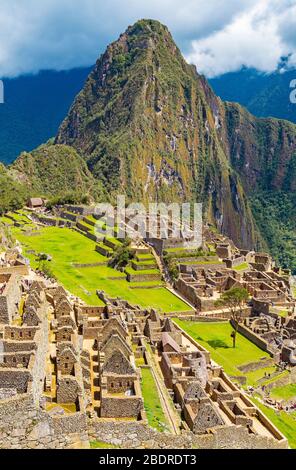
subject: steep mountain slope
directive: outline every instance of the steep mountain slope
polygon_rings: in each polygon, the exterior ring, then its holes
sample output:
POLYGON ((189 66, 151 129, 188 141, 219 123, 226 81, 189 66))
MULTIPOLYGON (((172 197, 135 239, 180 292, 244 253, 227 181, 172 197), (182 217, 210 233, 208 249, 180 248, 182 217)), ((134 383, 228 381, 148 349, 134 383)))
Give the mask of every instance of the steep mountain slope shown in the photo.
POLYGON ((295 216, 296 190, 296 126, 288 121, 273 119, 257 119, 239 105, 231 103, 225 103, 225 113, 224 118, 226 131, 222 137, 227 143, 226 153, 228 153, 232 167, 239 175, 251 206, 254 217, 263 239, 273 255, 282 266, 291 268, 294 273, 296 272, 296 220, 295 216))
POLYGON ((205 80, 197 74, 196 69, 186 63, 166 27, 155 21, 146 20, 138 22, 127 30, 116 42, 110 45, 104 55, 99 59, 84 88, 76 99, 56 138, 56 143, 73 146, 85 158, 92 173, 103 182, 112 194, 124 192, 130 200, 147 202, 151 200, 204 202, 208 220, 217 222, 220 228, 243 246, 255 246, 257 239, 252 218, 242 187, 236 174, 231 168, 218 134, 221 124, 219 117, 223 104, 215 96, 205 80))
POLYGON ((20 208, 25 203, 28 193, 26 186, 14 180, 10 175, 7 169, 4 165, 0 163, 0 215, 2 215, 6 212, 16 209, 20 208))
POLYGON ((290 102, 290 97, 291 91, 290 84, 296 77, 296 70, 287 70, 283 72, 282 69, 270 74, 264 74, 252 69, 245 68, 240 71, 236 72, 227 73, 219 77, 209 80, 209 81, 215 92, 222 99, 228 101, 237 102, 246 107, 253 114, 259 117, 272 117, 289 120, 296 123, 296 105, 290 102))
POLYGON ((50 143, 41 146, 30 153, 24 152, 20 156, 9 169, 9 174, 17 181, 25 186, 30 194, 36 194, 48 196, 55 196, 64 194, 71 191, 78 191, 82 194, 87 194, 96 199, 101 195, 102 187, 99 181, 95 179, 89 171, 85 162, 77 153, 74 148, 68 147, 64 145, 54 145, 50 143))

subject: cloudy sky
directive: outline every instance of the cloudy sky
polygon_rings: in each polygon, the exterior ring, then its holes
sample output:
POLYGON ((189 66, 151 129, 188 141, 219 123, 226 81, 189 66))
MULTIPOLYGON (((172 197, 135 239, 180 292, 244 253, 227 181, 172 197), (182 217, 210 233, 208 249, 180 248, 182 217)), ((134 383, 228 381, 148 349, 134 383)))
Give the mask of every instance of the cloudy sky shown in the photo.
POLYGON ((238 70, 243 66, 254 67, 261 71, 270 72, 276 69, 282 56, 289 57, 290 67, 296 66, 296 0, 95 0, 0 0, 0 77, 15 76, 26 73, 35 73, 42 69, 55 69, 60 70, 74 67, 92 65, 105 47, 130 25, 140 18, 151 18, 160 20, 169 27, 177 43, 188 60, 196 65, 199 72, 211 77, 230 71, 238 70))

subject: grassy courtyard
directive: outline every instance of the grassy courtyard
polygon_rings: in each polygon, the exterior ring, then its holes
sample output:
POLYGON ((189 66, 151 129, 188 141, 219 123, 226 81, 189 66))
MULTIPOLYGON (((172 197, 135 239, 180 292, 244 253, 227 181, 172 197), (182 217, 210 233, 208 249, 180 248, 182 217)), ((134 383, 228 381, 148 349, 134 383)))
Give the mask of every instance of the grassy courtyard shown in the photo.
POLYGON ((142 392, 144 400, 144 405, 147 416, 148 422, 150 426, 155 428, 159 431, 163 431, 167 429, 168 425, 166 418, 163 411, 157 389, 151 370, 148 368, 142 368, 142 392))
POLYGON ((96 294, 96 290, 104 290, 111 298, 119 297, 126 300, 135 305, 139 305, 144 308, 153 307, 163 312, 186 311, 191 310, 187 304, 163 287, 155 289, 149 289, 149 283, 141 285, 141 288, 133 289, 131 285, 126 279, 126 275, 107 266, 107 258, 95 251, 96 243, 76 231, 67 228, 43 227, 34 232, 24 231, 19 228, 12 229, 14 235, 23 246, 24 254, 30 261, 32 267, 37 269, 36 253, 46 253, 52 257, 51 268, 58 281, 69 291, 83 300, 90 305, 100 305, 101 303, 96 294), (92 267, 77 267, 76 264, 93 264, 96 263, 105 263, 105 265, 92 267))
POLYGON ((212 323, 202 322, 198 323, 180 320, 176 319, 176 323, 190 335, 194 339, 209 351, 213 360, 218 364, 222 366, 227 374, 234 376, 246 375, 248 385, 254 385, 255 382, 264 376, 264 373, 271 374, 276 370, 274 366, 247 373, 242 373, 237 367, 252 362, 256 362, 263 358, 269 358, 269 355, 260 349, 240 334, 237 335, 237 344, 235 349, 233 348, 231 335, 232 329, 231 325, 227 322, 222 322, 212 323))
POLYGON ((296 401, 296 384, 288 384, 290 385, 285 385, 280 387, 276 387, 271 390, 271 397, 277 400, 283 400, 287 401, 288 400, 295 399, 296 401))

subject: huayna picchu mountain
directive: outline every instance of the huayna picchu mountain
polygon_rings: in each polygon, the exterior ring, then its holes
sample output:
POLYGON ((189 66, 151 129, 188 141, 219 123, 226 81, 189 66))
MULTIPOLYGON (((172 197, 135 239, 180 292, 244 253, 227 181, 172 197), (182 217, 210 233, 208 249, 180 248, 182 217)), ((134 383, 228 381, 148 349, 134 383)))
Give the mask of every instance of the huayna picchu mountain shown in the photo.
MULTIPOLYGON (((187 64, 166 27, 156 21, 142 20, 132 26, 113 43, 100 58, 74 102, 67 117, 62 124, 49 155, 54 159, 56 149, 73 147, 79 157, 79 168, 85 176, 86 171, 82 163, 86 163, 92 179, 99 181, 111 200, 119 193, 125 193, 131 201, 192 201, 203 202, 206 219, 232 238, 238 246, 252 248, 269 245, 275 253, 279 246, 268 231, 269 220, 280 241, 282 231, 287 228, 286 239, 295 245, 296 229, 293 225, 292 214, 282 217, 282 202, 287 198, 290 204, 295 194, 296 150, 296 126, 286 121, 256 118, 239 105, 222 102, 214 93, 204 77, 198 74, 195 67, 187 64), (264 210, 267 200, 270 205, 264 210), (283 228, 283 220, 288 222, 283 228)), ((42 173, 42 186, 50 193, 58 190, 48 168, 51 158, 43 159, 38 158, 38 173, 35 177, 34 188, 38 186, 36 179, 42 173)), ((20 156, 10 171, 18 175, 18 181, 30 176, 34 158, 34 151, 29 160, 26 154, 20 156)), ((287 265, 296 264, 293 254, 283 259, 279 252, 277 257, 287 265)), ((67 165, 59 170, 66 171, 67 165)))
POLYGON ((120 36, 119 40, 109 46, 97 63, 84 88, 75 101, 68 116, 60 128, 56 141, 74 147, 87 160, 89 168, 96 177, 102 180, 112 193, 125 192, 131 200, 197 201, 204 202, 208 220, 218 223, 219 227, 244 246, 253 246, 257 240, 252 216, 237 175, 231 168, 219 130, 223 124, 221 120, 223 105, 203 78, 197 74, 195 67, 188 65, 175 44, 167 28, 155 21, 139 21, 120 36))

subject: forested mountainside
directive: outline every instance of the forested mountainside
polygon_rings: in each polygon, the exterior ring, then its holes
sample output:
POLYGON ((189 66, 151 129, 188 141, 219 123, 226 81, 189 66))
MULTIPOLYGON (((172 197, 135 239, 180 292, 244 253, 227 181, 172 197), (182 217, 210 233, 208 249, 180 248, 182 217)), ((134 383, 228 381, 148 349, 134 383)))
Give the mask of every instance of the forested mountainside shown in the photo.
POLYGON ((261 73, 254 69, 244 68, 240 71, 227 73, 215 78, 209 80, 209 81, 215 92, 222 100, 227 101, 236 102, 246 107, 253 114, 258 117, 273 117, 288 120, 296 123, 296 104, 291 103, 290 96, 294 89, 290 87, 292 81, 296 79, 296 70, 285 70, 285 64, 281 64, 281 67, 275 73, 261 73))

